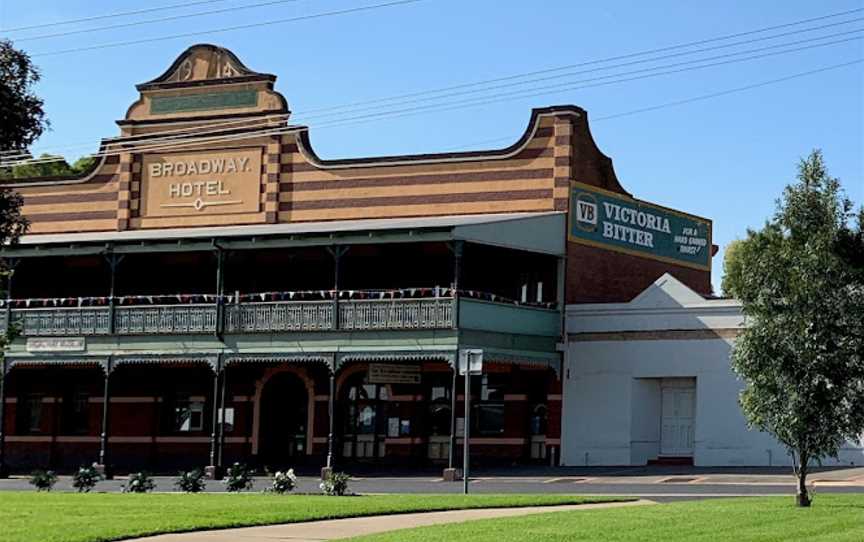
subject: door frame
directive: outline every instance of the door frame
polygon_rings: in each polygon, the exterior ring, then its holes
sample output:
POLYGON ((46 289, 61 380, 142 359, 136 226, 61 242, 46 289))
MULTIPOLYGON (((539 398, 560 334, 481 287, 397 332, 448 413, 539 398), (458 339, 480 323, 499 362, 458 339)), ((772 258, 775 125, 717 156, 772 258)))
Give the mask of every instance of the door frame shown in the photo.
POLYGON ((314 382, 309 376, 305 368, 288 365, 268 368, 255 384, 255 393, 253 399, 252 449, 252 455, 257 456, 259 452, 260 438, 261 397, 265 386, 272 377, 280 373, 289 372, 294 374, 302 380, 306 388, 307 396, 307 425, 305 455, 312 455, 312 450, 314 435, 314 415, 315 405, 314 382))
POLYGON ((668 377, 660 379, 660 408, 659 425, 660 429, 659 436, 658 457, 671 457, 694 458, 696 449, 695 443, 697 414, 697 377, 668 377), (684 390, 689 391, 692 395, 692 421, 691 428, 693 435, 693 444, 689 453, 664 453, 663 438, 663 417, 664 396, 666 390, 684 390))

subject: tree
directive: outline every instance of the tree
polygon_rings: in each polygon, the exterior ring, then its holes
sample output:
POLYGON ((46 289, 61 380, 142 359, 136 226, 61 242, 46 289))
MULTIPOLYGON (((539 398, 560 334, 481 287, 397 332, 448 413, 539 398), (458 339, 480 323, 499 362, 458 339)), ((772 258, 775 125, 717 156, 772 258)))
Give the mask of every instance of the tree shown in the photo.
MULTIPOLYGON (((44 132, 48 125, 43 108, 43 101, 33 93, 33 86, 39 79, 39 72, 32 64, 28 55, 15 49, 8 40, 0 40, 0 151, 6 152, 23 150, 44 132)), ((23 201, 20 195, 6 188, 0 188, 0 245, 17 242, 18 238, 26 232, 29 224, 20 212, 23 201)))
POLYGON ((33 92, 33 86, 40 80, 40 75, 27 54, 14 48, 9 40, 0 40, 0 152, 20 151, 26 148, 41 135, 48 126, 43 107, 43 101, 33 92))
POLYGON ((739 400, 750 425, 770 433, 790 451, 797 480, 797 505, 809 507, 811 499, 805 482, 811 465, 827 457, 835 457, 846 440, 859 440, 864 432, 864 210, 858 212, 854 228, 851 202, 844 197, 839 182, 828 175, 821 152, 816 151, 799 163, 797 182, 787 186, 772 219, 759 231, 749 231, 734 251, 734 264, 728 284, 732 294, 741 300, 747 325, 734 345, 732 365, 746 383, 739 400))
POLYGON ((733 291, 740 282, 741 278, 741 251, 745 248, 742 240, 736 238, 726 246, 724 251, 723 272, 723 277, 721 283, 721 288, 724 296, 731 296, 733 291))

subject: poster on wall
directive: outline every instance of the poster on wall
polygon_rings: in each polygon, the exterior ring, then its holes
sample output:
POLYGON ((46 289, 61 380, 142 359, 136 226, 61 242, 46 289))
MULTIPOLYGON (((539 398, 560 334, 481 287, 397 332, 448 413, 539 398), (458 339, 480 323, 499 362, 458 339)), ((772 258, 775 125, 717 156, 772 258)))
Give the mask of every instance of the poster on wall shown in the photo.
POLYGON ((373 363, 369 365, 368 378, 368 382, 372 384, 419 384, 421 380, 421 369, 419 365, 408 365, 377 363, 373 363))
POLYGON ((712 243, 712 225, 710 220, 638 200, 634 198, 581 183, 571 182, 569 240, 578 243, 654 259, 702 270, 710 270, 712 243))

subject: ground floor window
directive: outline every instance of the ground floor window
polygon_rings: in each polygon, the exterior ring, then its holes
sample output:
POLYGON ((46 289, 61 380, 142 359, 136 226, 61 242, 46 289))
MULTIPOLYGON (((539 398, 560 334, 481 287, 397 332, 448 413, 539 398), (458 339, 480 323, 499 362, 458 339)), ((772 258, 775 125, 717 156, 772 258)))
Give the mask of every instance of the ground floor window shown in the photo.
POLYGON ((43 398, 42 394, 27 394, 19 399, 18 407, 17 424, 19 432, 24 434, 40 432, 42 423, 42 410, 43 398))
POLYGON ((176 432, 189 432, 202 431, 204 427, 204 401, 181 396, 176 399, 174 403, 174 413, 173 430, 176 432))
POLYGON ((489 373, 484 373, 481 377, 473 379, 479 382, 471 387, 478 398, 473 407, 472 431, 481 436, 497 436, 504 433, 505 421, 504 389, 507 383, 507 374, 489 373))
POLYGON ((82 391, 73 391, 64 397, 63 412, 63 426, 66 433, 73 434, 86 434, 89 430, 90 426, 89 411, 89 394, 82 391))

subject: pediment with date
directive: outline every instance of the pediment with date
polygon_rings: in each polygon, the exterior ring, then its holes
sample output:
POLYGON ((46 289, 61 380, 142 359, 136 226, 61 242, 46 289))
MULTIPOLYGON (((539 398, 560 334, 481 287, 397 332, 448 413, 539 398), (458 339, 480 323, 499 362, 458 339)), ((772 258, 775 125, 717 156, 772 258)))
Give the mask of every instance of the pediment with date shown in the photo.
POLYGON ((208 44, 199 44, 190 47, 180 54, 163 74, 153 80, 137 85, 142 97, 129 108, 125 119, 118 122, 123 126, 134 123, 204 117, 276 113, 287 117, 288 108, 283 96, 274 90, 275 75, 256 72, 247 67, 228 49, 208 44))

